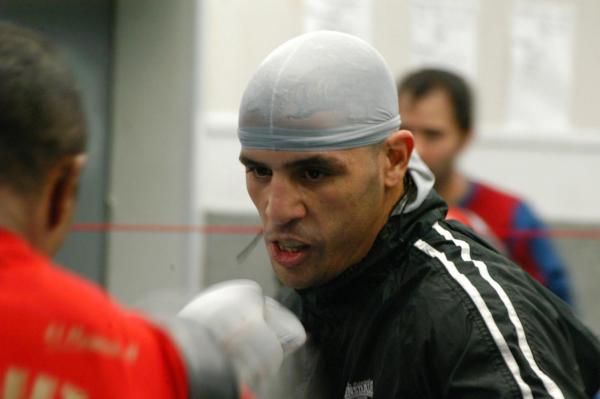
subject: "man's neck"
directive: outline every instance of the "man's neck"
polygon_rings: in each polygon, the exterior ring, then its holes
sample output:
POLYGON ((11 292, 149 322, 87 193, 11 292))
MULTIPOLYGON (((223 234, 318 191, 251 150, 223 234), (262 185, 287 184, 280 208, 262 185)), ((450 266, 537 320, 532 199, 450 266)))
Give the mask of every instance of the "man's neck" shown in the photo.
POLYGON ((435 189, 450 206, 456 206, 464 197, 467 194, 469 185, 467 178, 461 173, 453 169, 446 177, 436 180, 435 189))
POLYGON ((32 203, 22 196, 17 194, 14 190, 0 186, 0 228, 8 230, 22 237, 28 241, 32 240, 33 227, 31 220, 33 213, 32 203))

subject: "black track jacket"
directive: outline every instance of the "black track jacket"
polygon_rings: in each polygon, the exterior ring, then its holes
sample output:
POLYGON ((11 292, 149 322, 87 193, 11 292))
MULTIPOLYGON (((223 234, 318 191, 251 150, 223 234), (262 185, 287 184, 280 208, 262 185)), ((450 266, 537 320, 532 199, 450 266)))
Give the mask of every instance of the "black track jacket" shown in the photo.
POLYGON ((590 398, 600 387, 600 342, 573 314, 567 305, 462 225, 444 221, 447 206, 433 190, 418 208, 408 213, 390 217, 365 259, 326 285, 313 289, 286 292, 281 298, 301 319, 309 334, 308 345, 285 363, 280 378, 287 389, 272 396, 279 398, 374 399, 427 398, 590 398))

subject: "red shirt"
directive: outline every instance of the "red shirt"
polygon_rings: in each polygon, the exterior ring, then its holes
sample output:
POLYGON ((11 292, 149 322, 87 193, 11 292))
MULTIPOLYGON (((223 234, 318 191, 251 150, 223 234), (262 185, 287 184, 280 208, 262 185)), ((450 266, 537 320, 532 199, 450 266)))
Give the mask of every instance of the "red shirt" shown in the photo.
POLYGON ((101 289, 52 264, 50 260, 33 250, 24 240, 0 228, 0 397, 7 399, 39 398, 84 399, 186 398, 188 389, 184 365, 174 345, 163 331, 134 313, 125 310, 111 300, 101 289))
POLYGON ((472 211, 484 220, 498 238, 502 240, 510 258, 534 278, 543 284, 567 303, 572 303, 571 292, 567 271, 551 240, 548 236, 546 227, 527 205, 521 199, 479 182, 470 182, 469 193, 458 203, 459 207, 472 211))

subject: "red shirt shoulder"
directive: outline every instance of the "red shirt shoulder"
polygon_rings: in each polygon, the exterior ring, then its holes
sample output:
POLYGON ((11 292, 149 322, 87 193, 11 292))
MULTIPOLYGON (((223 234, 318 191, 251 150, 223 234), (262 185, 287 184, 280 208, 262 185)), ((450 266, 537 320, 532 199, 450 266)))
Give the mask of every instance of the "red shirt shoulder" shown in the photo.
POLYGON ((472 182, 468 195, 461 201, 460 206, 470 210, 478 215, 487 223, 497 237, 504 239, 511 233, 515 212, 518 206, 522 201, 513 195, 483 183, 477 182, 472 182))
POLYGON ((0 385, 9 386, 20 397, 37 389, 47 389, 51 394, 43 397, 130 398, 183 398, 187 396, 187 383, 183 364, 176 349, 164 332, 138 315, 124 309, 114 302, 98 287, 53 264, 50 260, 35 251, 23 240, 9 232, 0 230, 0 317, 3 326, 0 330, 0 342, 4 343, 0 356, 0 385))

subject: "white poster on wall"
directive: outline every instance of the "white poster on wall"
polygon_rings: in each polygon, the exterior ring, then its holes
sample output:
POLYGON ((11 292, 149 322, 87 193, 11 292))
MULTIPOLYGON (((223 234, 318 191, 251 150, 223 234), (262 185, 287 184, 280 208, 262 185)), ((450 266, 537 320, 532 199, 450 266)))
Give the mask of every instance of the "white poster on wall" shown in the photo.
POLYGON ((318 30, 333 30, 352 34, 360 37, 370 42, 371 38, 372 0, 305 0, 304 5, 304 30, 307 32, 318 30))
POLYGON ((575 16, 575 9, 572 3, 541 0, 516 0, 512 13, 511 42, 510 52, 511 58, 509 83, 507 127, 512 130, 534 134, 544 134, 569 131, 569 109, 571 89, 575 16))
POLYGON ((412 46, 411 53, 411 64, 413 68, 422 67, 438 67, 450 69, 461 74, 474 81, 477 71, 477 35, 480 4, 478 0, 410 0, 412 46))

